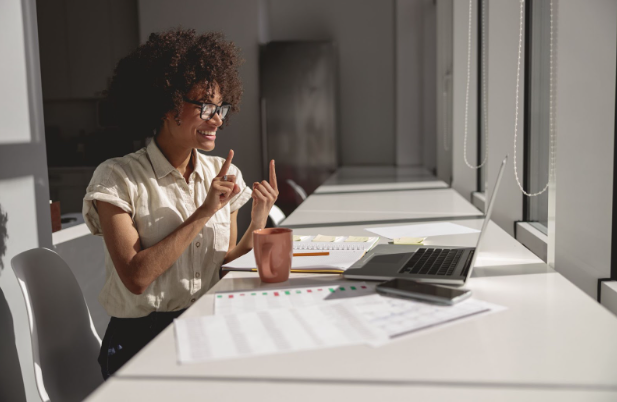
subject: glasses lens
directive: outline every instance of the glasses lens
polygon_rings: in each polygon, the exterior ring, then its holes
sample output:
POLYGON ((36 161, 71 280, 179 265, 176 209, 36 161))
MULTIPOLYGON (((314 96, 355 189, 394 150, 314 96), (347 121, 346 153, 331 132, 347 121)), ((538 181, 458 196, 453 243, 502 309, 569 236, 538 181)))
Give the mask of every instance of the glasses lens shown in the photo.
POLYGON ((205 120, 209 120, 214 114, 216 110, 216 106, 211 104, 204 104, 201 117, 205 120))
POLYGON ((228 113, 231 107, 231 105, 222 105, 220 109, 220 115, 221 119, 224 119, 228 113))

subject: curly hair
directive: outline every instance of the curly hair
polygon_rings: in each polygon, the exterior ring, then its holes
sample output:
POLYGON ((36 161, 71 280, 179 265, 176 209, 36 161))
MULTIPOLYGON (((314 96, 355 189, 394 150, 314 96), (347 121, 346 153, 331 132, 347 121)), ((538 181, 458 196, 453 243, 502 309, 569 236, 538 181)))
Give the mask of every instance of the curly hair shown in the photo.
POLYGON ((214 32, 198 35, 194 29, 178 29, 151 34, 147 42, 119 61, 108 89, 104 94, 109 121, 112 125, 132 132, 136 137, 151 136, 153 131, 161 127, 165 114, 175 110, 175 120, 179 126, 181 122, 179 116, 183 107, 183 99, 191 90, 198 89, 204 90, 206 96, 213 96, 217 84, 224 101, 232 105, 229 116, 224 120, 224 125, 228 124, 230 115, 238 111, 243 90, 237 69, 243 61, 239 55, 239 50, 232 41, 226 41, 223 34, 214 32))

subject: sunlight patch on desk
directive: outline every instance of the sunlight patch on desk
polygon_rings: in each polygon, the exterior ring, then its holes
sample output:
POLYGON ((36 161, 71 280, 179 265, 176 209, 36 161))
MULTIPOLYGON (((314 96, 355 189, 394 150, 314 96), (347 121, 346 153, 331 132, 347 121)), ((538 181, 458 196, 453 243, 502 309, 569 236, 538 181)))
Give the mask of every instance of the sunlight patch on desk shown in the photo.
POLYGON ((534 256, 527 257, 504 257, 502 253, 480 252, 477 259, 475 263, 475 267, 498 266, 518 265, 533 264, 538 264, 538 258, 534 256))

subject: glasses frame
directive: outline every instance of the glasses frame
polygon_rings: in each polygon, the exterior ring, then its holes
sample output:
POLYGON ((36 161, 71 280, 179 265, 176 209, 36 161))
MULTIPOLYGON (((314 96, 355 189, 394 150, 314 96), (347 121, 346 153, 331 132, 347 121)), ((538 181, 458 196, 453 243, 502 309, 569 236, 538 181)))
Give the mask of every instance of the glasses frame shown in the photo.
POLYGON ((196 101, 183 97, 183 99, 185 102, 200 106, 201 108, 200 118, 206 121, 210 120, 216 114, 218 114, 222 121, 225 119, 230 110, 229 109, 225 116, 223 116, 220 113, 223 107, 228 107, 231 109, 232 104, 226 103, 222 103, 220 106, 212 103, 205 103, 196 101), (204 118, 205 110, 208 105, 211 105, 215 107, 214 111, 208 118, 204 118))

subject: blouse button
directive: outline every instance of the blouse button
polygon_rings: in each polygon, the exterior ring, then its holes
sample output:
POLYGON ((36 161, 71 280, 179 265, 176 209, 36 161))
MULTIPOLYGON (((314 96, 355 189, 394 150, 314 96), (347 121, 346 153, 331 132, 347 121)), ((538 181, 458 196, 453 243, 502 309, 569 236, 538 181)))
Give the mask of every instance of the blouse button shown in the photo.
POLYGON ((191 298, 191 303, 193 303, 197 300, 194 298, 192 300, 191 298))
POLYGON ((200 247, 201 243, 199 242, 198 241, 195 245, 197 246, 195 247, 200 247))
POLYGON ((196 278, 199 278, 200 277, 200 273, 198 271, 195 275, 196 278))

